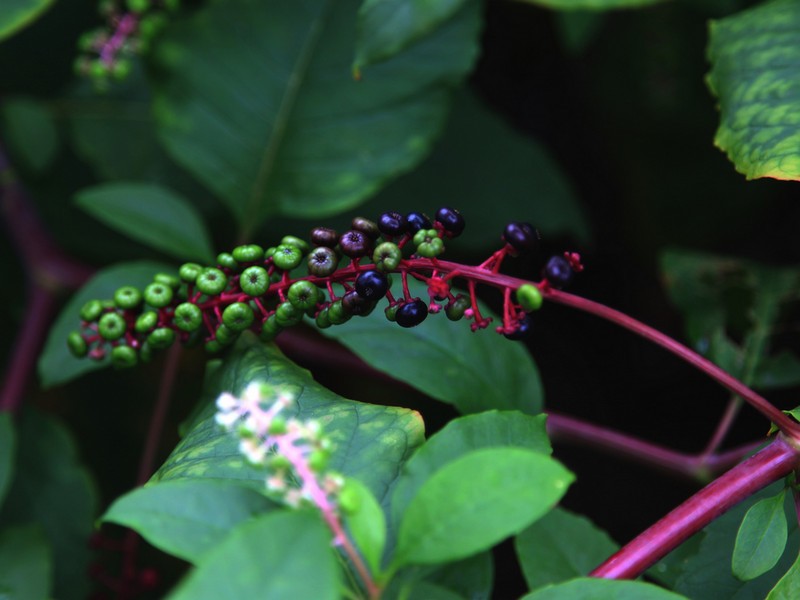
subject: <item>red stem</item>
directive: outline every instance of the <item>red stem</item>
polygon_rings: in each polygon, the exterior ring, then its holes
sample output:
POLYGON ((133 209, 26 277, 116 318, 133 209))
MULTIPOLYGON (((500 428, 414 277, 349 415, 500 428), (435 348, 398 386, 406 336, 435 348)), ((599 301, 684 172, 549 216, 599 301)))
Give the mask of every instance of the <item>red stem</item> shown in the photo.
POLYGON ((737 504, 771 483, 784 477, 800 466, 800 452, 780 433, 773 442, 750 458, 735 467, 705 487, 642 533, 589 574, 590 576, 614 579, 636 578, 676 547, 737 504))

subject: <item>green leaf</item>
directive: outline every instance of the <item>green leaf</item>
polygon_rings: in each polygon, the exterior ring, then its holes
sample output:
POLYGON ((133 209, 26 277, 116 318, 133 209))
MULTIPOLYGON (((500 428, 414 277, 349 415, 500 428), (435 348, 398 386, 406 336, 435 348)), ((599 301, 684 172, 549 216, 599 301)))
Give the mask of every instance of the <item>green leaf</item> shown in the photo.
POLYGON ((49 387, 64 383, 85 373, 100 369, 110 365, 110 358, 97 361, 86 358, 78 359, 69 352, 66 342, 69 333, 80 328, 80 308, 90 299, 111 299, 118 286, 131 285, 141 289, 151 282, 155 274, 161 272, 175 272, 175 267, 161 263, 145 261, 118 264, 101 270, 74 295, 66 304, 52 326, 38 363, 38 371, 42 386, 49 387))
POLYGON ((0 41, 9 37, 28 25, 38 18, 53 4, 54 0, 3 0, 3 8, 0 12, 0 41))
POLYGON ((767 390, 784 388, 794 386, 800 383, 800 359, 795 355, 787 351, 783 351, 772 357, 765 358, 758 366, 755 373, 753 381, 753 385, 758 388, 767 390))
POLYGON ((603 531, 599 529, 587 519, 557 507, 515 537, 515 548, 528 586, 532 589, 586 575, 593 569, 618 550, 618 545, 603 531))
POLYGON ((151 545, 194 564, 207 551, 215 546, 238 524, 259 514, 271 510, 275 505, 263 495, 251 489, 213 480, 179 480, 164 482, 137 489, 117 499, 102 517, 102 521, 115 523, 132 528, 144 537, 151 545))
MULTIPOLYGON (((344 326, 322 330, 323 334, 339 341, 374 368, 419 390, 435 399, 455 405, 461 413, 478 412, 489 409, 517 409, 530 414, 541 412, 543 393, 536 366, 524 346, 510 341, 490 329, 473 333, 466 322, 451 322, 442 314, 433 316, 417 327, 404 329, 386 320, 382 310, 376 310, 369 316, 348 321, 344 326)), ((409 281, 411 295, 428 299, 426 287, 419 282, 409 281)), ((493 314, 481 304, 481 310, 486 314, 493 314)))
POLYGON ((0 597, 4 600, 28 599, 35 600, 52 597, 52 567, 48 542, 39 525, 25 525, 0 530, 0 592, 0 597))
POLYGON ((348 497, 355 505, 355 509, 345 511, 344 520, 347 528, 358 550, 372 573, 379 573, 387 534, 386 519, 382 509, 375 497, 366 486, 356 479, 348 477, 341 492, 341 497, 348 497))
POLYGON ((329 467, 347 477, 358 478, 381 502, 387 494, 398 474, 401 464, 423 440, 423 427, 418 414, 406 409, 365 404, 344 399, 316 383, 308 372, 286 359, 275 346, 259 344, 252 335, 243 335, 237 345, 215 372, 211 384, 204 392, 203 405, 186 435, 154 476, 153 481, 205 478, 235 480, 263 490, 265 471, 246 462, 238 447, 239 443, 235 436, 223 430, 214 420, 216 398, 223 390, 239 395, 252 381, 263 381, 292 390, 298 399, 294 406, 286 409, 287 414, 303 420, 314 419, 323 423, 325 434, 331 438, 334 447, 329 467))
POLYGON ((16 435, 11 413, 9 412, 0 412, 0 508, 2 508, 4 498, 9 486, 13 480, 16 451, 16 435))
POLYGON ((766 600, 794 600, 800 596, 800 555, 788 570, 772 589, 766 597, 766 600))
POLYGON ((397 598, 401 598, 404 600, 466 600, 466 597, 447 588, 422 580, 418 581, 408 582, 398 593, 397 598))
POLYGON ((317 513, 310 511, 296 511, 282 510, 262 516, 239 525, 218 545, 202 556, 198 565, 168 598, 172 600, 217 600, 221 598, 257 598, 261 600, 285 600, 289 598, 305 598, 319 600, 337 600, 339 596, 338 566, 331 544, 331 536, 317 513))
POLYGON ((508 447, 504 448, 485 448, 467 453, 436 471, 420 488, 406 509, 399 527, 397 547, 392 562, 393 567, 414 564, 443 563, 462 558, 486 549, 525 527, 547 512, 562 496, 573 479, 573 475, 551 457, 525 449, 508 447))
POLYGON ((544 146, 535 139, 516 131, 498 115, 490 110, 472 92, 460 91, 455 95, 452 111, 440 140, 429 157, 418 168, 387 186, 369 205, 375 214, 407 205, 412 197, 417 207, 450 204, 464 215, 467 227, 457 243, 466 247, 495 248, 507 223, 511 221, 529 221, 542 231, 552 235, 570 233, 585 244, 590 237, 586 218, 568 178, 544 146), (486 210, 487 199, 491 199, 492 210, 486 210))
POLYGON ((467 0, 438 0, 434 3, 427 0, 364 0, 358 11, 358 33, 354 66, 355 71, 368 65, 382 61, 396 54, 430 33, 449 19, 466 4, 467 0))
POLYGON ((454 419, 422 445, 403 466, 402 473, 392 496, 392 513, 395 523, 399 522, 407 507, 422 485, 436 472, 447 464, 471 451, 483 448, 510 447, 518 447, 549 455, 551 450, 545 427, 546 415, 529 416, 515 411, 509 412, 488 411, 454 419))
POLYGON ((547 586, 523 596, 520 600, 678 600, 685 599, 685 597, 648 583, 637 581, 629 581, 592 578, 578 578, 567 582, 547 586))
POLYGON ((57 154, 59 140, 53 117, 49 109, 42 103, 32 99, 20 97, 13 97, 4 101, 2 105, 2 112, 7 138, 9 145, 25 166, 36 172, 43 172, 50 164, 57 154))
POLYGON ((488 600, 492 597, 494 570, 491 551, 485 551, 461 560, 438 565, 414 565, 403 568, 392 577, 384 592, 385 600, 394 600, 405 599, 421 590, 416 586, 420 581, 435 585, 437 589, 449 591, 469 600, 488 600))
POLYGON ((167 188, 147 183, 108 183, 81 190, 76 194, 75 201, 81 208, 104 223, 136 240, 181 260, 194 260, 207 263, 213 263, 215 255, 208 232, 202 219, 190 202, 167 188))
POLYGON ((598 11, 629 8, 638 8, 658 4, 666 0, 522 0, 522 1, 558 10, 591 10, 598 11))
MULTIPOLYGON (((0 527, 30 524, 42 528, 52 550, 54 585, 52 596, 61 600, 85 599, 88 595, 88 581, 85 575, 91 556, 87 541, 92 531, 97 502, 95 489, 87 471, 79 464, 74 441, 64 427, 51 418, 32 411, 25 411, 19 415, 17 422, 18 441, 14 480, 0 511, 0 527)), ((47 596, 33 596, 41 599, 47 596)))
POLYGON ((388 179, 415 166, 427 152, 445 117, 449 89, 467 74, 476 56, 480 22, 478 1, 471 1, 442 29, 374 68, 358 83, 350 76, 358 1, 352 0, 291 2, 236 0, 212 3, 185 21, 171 25, 156 53, 163 77, 158 81, 155 106, 160 133, 171 155, 220 196, 245 227, 255 227, 269 215, 324 216, 358 205, 388 179))
POLYGON ((797 90, 800 85, 800 65, 797 60, 798 32, 800 28, 800 5, 794 0, 775 0, 710 23, 708 54, 712 67, 707 79, 710 90, 719 100, 721 119, 714 143, 728 155, 737 170, 749 179, 767 177, 784 180, 800 180, 800 114, 796 102, 797 90))
POLYGON ((768 571, 778 562, 784 551, 787 539, 787 522, 784 507, 786 496, 786 490, 782 490, 778 495, 758 501, 747 511, 737 535, 732 558, 732 569, 735 576, 744 581, 748 581, 757 577, 768 571))

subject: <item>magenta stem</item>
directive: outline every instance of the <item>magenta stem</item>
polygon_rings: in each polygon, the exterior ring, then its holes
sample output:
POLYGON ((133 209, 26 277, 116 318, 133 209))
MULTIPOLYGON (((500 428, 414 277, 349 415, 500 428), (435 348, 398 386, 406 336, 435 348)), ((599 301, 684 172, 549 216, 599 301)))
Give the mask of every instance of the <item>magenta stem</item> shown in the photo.
POLYGON ((590 576, 614 579, 627 579, 637 577, 687 539, 740 502, 773 482, 783 478, 800 466, 800 453, 797 447, 790 444, 784 436, 779 434, 773 442, 750 458, 735 467, 712 482, 642 533, 589 574, 590 576))

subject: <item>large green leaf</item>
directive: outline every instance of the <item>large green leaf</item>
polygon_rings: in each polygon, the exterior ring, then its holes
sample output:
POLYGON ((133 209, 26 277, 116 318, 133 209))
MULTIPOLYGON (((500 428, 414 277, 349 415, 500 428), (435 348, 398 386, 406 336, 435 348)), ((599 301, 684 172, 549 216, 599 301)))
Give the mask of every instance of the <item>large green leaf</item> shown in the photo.
POLYGON ((16 450, 16 434, 11 412, 0 412, 0 507, 2 507, 4 496, 13 478, 16 450))
POLYGON ((494 569, 491 550, 488 550, 458 561, 451 562, 441 565, 412 565, 404 568, 394 575, 384 591, 385 600, 426 600, 425 596, 414 596, 425 588, 419 587, 420 582, 432 583, 439 589, 444 589, 470 600, 491 600, 493 587, 494 569))
POLYGON ((469 0, 438 0, 434 2, 427 0, 364 0, 358 12, 358 34, 354 67, 357 70, 395 55, 432 31, 454 15, 469 0))
POLYGON ((67 302, 51 328, 45 346, 38 363, 38 371, 42 385, 48 387, 67 382, 85 373, 105 367, 111 363, 109 358, 97 361, 86 358, 78 359, 69 352, 66 342, 69 333, 80 328, 80 309, 87 300, 96 299, 103 300, 112 298, 116 288, 125 285, 132 285, 141 289, 151 282, 154 275, 159 272, 174 272, 175 268, 161 263, 143 261, 118 264, 100 271, 67 302))
POLYGON ((606 533, 596 527, 586 518, 569 512, 560 508, 556 508, 515 537, 515 546, 518 558, 529 587, 532 589, 585 575, 615 552, 619 548, 606 533))
POLYGON ((83 189, 76 194, 75 201, 84 210, 113 228, 138 241, 169 254, 181 260, 195 260, 208 263, 213 262, 215 256, 207 229, 200 215, 186 199, 165 187, 146 183, 107 183, 83 189))
POLYGON ((792 566, 776 584, 766 597, 766 600, 793 600, 800 597, 800 556, 798 556, 792 566))
POLYGON ((7 528, 0 531, 0 597, 4 600, 36 600, 52 597, 52 570, 50 552, 47 539, 38 525, 27 525, 7 528))
POLYGON ((785 549, 787 538, 787 522, 784 507, 787 492, 783 490, 775 496, 759 500, 747 511, 737 535, 732 558, 732 571, 740 580, 747 581, 753 579, 770 570, 780 559, 785 549))
POLYGON ((41 528, 51 548, 54 578, 54 597, 65 600, 82 599, 88 596, 88 581, 85 574, 91 557, 87 541, 92 531, 97 501, 95 489, 87 472, 78 462, 75 444, 66 429, 54 420, 32 411, 22 412, 17 421, 17 451, 14 480, 0 511, 0 527, 30 524, 41 528))
POLYGON ((283 510, 262 516, 239 525, 217 546, 203 556, 198 565, 168 598, 172 600, 218 600, 222 598, 257 598, 261 600, 285 600, 290 598, 322 600, 335 600, 339 598, 339 572, 330 536, 318 514, 311 511, 295 511, 283 510))
MULTIPOLYGON (((541 412, 543 393, 536 366, 524 346, 511 341, 489 329, 473 333, 466 322, 451 322, 441 313, 430 317, 417 327, 404 329, 386 320, 380 308, 367 317, 352 319, 342 326, 322 330, 324 335, 338 340, 373 367, 420 390, 438 400, 453 404, 463 413, 477 412, 490 409, 516 409, 531 414, 541 412)), ((426 286, 415 281, 409 281, 411 295, 427 299, 426 286)), ((492 314, 488 309, 484 314, 492 314)))
POLYGON ((637 8, 657 4, 667 0, 520 0, 522 1, 558 10, 591 10, 598 11, 629 8, 637 8))
POLYGON ((566 491, 573 478, 571 473, 549 456, 523 448, 495 447, 472 451, 450 462, 438 470, 422 484, 405 511, 399 526, 396 551, 391 564, 395 567, 411 564, 437 564, 459 559, 489 548, 511 534, 518 532, 550 510, 566 491))
POLYGON ((366 73, 361 82, 355 82, 351 75, 357 5, 355 0, 234 0, 214 3, 170 28, 156 52, 161 73, 156 94, 156 113, 161 135, 172 155, 225 201, 246 228, 253 228, 268 215, 320 216, 343 210, 361 202, 387 179, 411 168, 426 154, 446 114, 449 89, 468 72, 476 55, 479 30, 479 2, 471 0, 447 25, 366 73))
POLYGON ((596 578, 578 578, 567 582, 547 586, 523 596, 520 600, 681 600, 685 597, 651 584, 638 581, 613 580, 596 578))
POLYGON ((277 386, 286 386, 297 394, 297 403, 286 412, 295 411, 294 416, 304 420, 315 419, 323 423, 326 435, 330 437, 334 446, 330 468, 345 475, 357 478, 381 501, 387 494, 398 474, 401 464, 423 440, 423 426, 418 414, 406 409, 365 404, 344 399, 316 383, 309 373, 286 359, 275 346, 260 344, 250 335, 243 335, 236 347, 214 374, 213 383, 205 392, 207 404, 197 415, 189 431, 154 477, 153 481, 205 478, 237 480, 262 489, 266 472, 247 463, 240 451, 238 438, 224 430, 214 421, 215 407, 213 401, 222 390, 240 394, 252 381, 265 381, 277 386))
POLYGON ((2 105, 2 112, 8 142, 15 154, 25 166, 36 172, 44 171, 54 158, 57 152, 59 140, 52 113, 47 106, 40 102, 30 98, 20 97, 13 97, 4 101, 2 105))
POLYGON ((205 552, 214 547, 238 524, 254 516, 272 509, 275 505, 262 494, 252 489, 220 481, 191 479, 162 482, 137 489, 117 499, 102 517, 103 521, 116 523, 134 529, 155 547, 195 564, 205 552))
POLYGON ((568 179, 544 146, 535 139, 515 131, 501 117, 490 110, 471 92, 463 91, 455 95, 452 111, 440 140, 429 157, 418 168, 387 186, 369 205, 377 215, 379 210, 394 210, 409 206, 409 199, 414 199, 414 210, 435 209, 443 205, 459 209, 465 217, 466 227, 463 234, 456 242, 464 247, 496 248, 506 223, 513 221, 529 221, 546 234, 571 234, 585 243, 589 236, 587 221, 568 179))
POLYGON ((3 6, 0 12, 0 41, 12 35, 35 20, 53 4, 54 0, 3 0, 3 6))
POLYGON ((744 174, 748 179, 766 177, 784 180, 800 180, 800 110, 796 100, 800 87, 800 63, 797 58, 800 41, 800 4, 794 0, 773 0, 726 18, 711 22, 708 55, 712 68, 707 78, 710 89, 719 101, 721 121, 715 137, 715 144, 726 153, 738 171, 744 174))

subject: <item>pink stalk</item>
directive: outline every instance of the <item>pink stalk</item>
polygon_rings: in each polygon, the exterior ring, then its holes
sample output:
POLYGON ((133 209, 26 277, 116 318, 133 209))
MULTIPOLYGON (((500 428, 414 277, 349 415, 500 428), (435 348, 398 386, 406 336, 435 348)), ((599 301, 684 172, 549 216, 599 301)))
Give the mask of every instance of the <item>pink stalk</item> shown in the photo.
POLYGON ((130 35, 135 31, 138 24, 138 18, 132 13, 126 13, 120 19, 112 36, 103 46, 100 52, 100 58, 106 66, 111 66, 116 58, 117 54, 127 40, 130 35))

